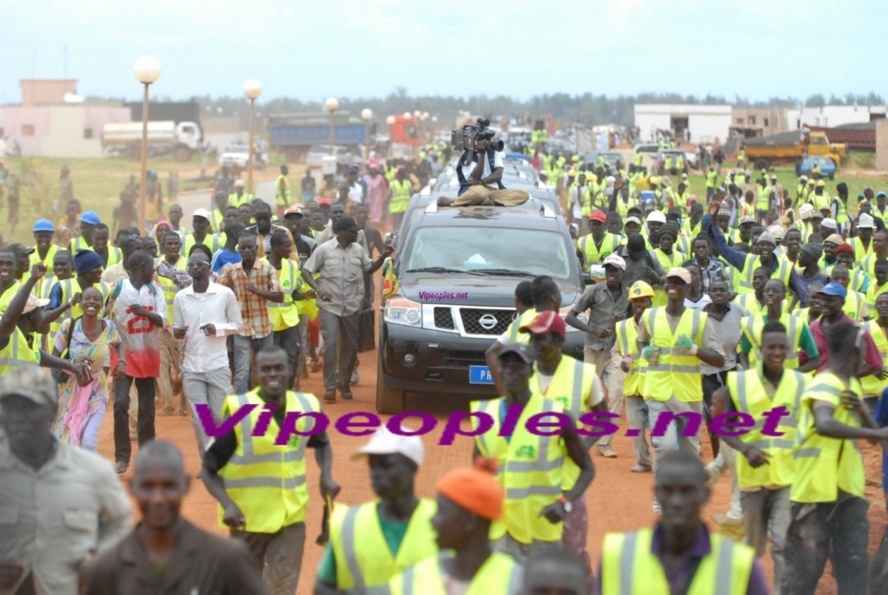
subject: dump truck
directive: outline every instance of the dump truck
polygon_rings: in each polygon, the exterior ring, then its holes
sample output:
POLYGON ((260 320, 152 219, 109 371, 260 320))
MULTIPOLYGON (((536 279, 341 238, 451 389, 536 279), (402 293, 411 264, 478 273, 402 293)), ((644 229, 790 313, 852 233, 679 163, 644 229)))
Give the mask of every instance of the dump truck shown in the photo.
MULTIPOLYGON (((156 121, 148 121, 147 127, 148 156, 173 155, 177 161, 186 162, 190 160, 193 153, 202 149, 203 141, 202 131, 196 122, 156 121)), ((103 150, 112 155, 124 155, 128 158, 135 161, 140 159, 143 128, 142 121, 104 124, 102 135, 103 150)))
POLYGON ((825 133, 813 131, 808 134, 806 140, 802 140, 802 134, 798 130, 765 137, 755 137, 744 139, 743 144, 746 150, 746 162, 754 165, 756 170, 767 169, 773 164, 780 163, 796 163, 800 161, 806 156, 823 156, 832 159, 838 167, 847 157, 847 147, 843 144, 831 144, 825 133))
MULTIPOLYGON (((313 145, 329 145, 330 115, 323 113, 296 113, 294 114, 282 114, 270 116, 268 120, 268 133, 271 146, 297 160, 301 160, 313 145)), ((361 119, 353 117, 346 112, 335 114, 333 120, 334 144, 358 149, 366 142, 367 128, 361 119)))

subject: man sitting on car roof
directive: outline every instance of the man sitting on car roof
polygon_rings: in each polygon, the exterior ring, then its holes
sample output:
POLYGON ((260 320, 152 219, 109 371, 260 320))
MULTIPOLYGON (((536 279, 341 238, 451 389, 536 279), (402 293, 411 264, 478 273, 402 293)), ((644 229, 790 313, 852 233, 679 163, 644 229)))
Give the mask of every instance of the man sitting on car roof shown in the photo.
MULTIPOLYGON (((525 203, 529 198, 528 192, 521 190, 509 190, 505 188, 501 181, 503 174, 503 160, 500 152, 495 150, 486 139, 478 139, 473 158, 473 163, 457 166, 457 172, 460 183, 460 191, 458 197, 455 201, 442 197, 438 199, 439 206, 515 206, 525 203)), ((459 161, 462 163, 466 155, 459 161)))

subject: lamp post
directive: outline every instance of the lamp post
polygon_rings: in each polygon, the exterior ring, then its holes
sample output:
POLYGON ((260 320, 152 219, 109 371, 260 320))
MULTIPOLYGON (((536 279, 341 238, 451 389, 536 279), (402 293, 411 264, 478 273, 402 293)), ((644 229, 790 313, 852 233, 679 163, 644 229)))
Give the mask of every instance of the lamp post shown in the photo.
POLYGON ((428 126, 427 122, 430 116, 428 112, 423 112, 420 117, 422 124, 422 130, 421 141, 424 143, 429 142, 427 141, 428 133, 428 126))
POLYGON ((244 83, 243 88, 244 95, 250 100, 249 133, 248 172, 247 193, 252 195, 253 191, 254 131, 254 106, 255 100, 262 94, 262 86, 259 80, 253 79, 249 79, 244 83))
POLYGON ((329 122, 329 143, 330 155, 334 157, 334 112, 340 107, 339 101, 333 97, 328 97, 325 102, 325 106, 330 115, 329 122))
POLYGON ((141 175, 140 192, 139 215, 140 234, 145 232, 146 198, 147 174, 147 132, 149 104, 149 86, 157 80, 162 70, 159 61, 152 56, 144 56, 137 59, 133 67, 134 75, 144 87, 143 100, 142 123, 141 156, 141 175))
POLYGON ((373 111, 369 108, 364 108, 361 113, 361 117, 364 121, 365 125, 365 161, 369 159, 369 125, 370 121, 373 117, 373 111))

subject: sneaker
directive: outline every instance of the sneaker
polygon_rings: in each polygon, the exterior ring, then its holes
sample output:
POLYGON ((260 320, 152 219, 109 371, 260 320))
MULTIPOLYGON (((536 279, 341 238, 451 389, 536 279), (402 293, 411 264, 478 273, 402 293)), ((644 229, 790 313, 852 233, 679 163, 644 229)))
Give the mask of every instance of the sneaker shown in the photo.
POLYGON ((617 458, 617 455, 613 449, 609 446, 599 447, 598 450, 600 456, 607 458, 617 458))
POLYGON ((336 398, 336 394, 335 391, 327 391, 324 395, 323 400, 328 403, 330 403, 335 402, 336 398))
POLYGON ((351 375, 350 384, 352 385, 356 385, 359 381, 359 376, 357 370, 354 370, 351 375))
POLYGON ((656 515, 661 515, 661 508, 660 503, 656 500, 654 500, 652 505, 653 511, 656 515))
POLYGON ((652 467, 648 465, 643 465, 639 464, 634 466, 630 470, 630 472, 635 473, 649 473, 652 471, 652 467))
POLYGON ((353 396, 351 392, 349 391, 341 390, 340 392, 343 400, 352 400, 353 396))
POLYGON ((156 416, 170 416, 174 414, 176 412, 170 407, 164 407, 156 411, 156 416))
POLYGON ((706 477, 707 475, 706 484, 709 486, 714 486, 718 481, 723 473, 719 466, 713 463, 710 463, 705 466, 706 477))
POLYGON ((120 475, 124 474, 127 471, 128 467, 128 462, 126 461, 117 461, 115 469, 117 474, 120 475))

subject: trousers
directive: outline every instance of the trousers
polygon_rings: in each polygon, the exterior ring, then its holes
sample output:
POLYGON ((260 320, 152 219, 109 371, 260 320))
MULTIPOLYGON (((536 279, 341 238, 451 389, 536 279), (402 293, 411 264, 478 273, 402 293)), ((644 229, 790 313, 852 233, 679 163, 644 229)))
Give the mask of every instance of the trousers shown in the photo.
POLYGON ((755 549, 757 558, 763 556, 769 539, 771 543, 771 552, 774 563, 775 585, 775 595, 779 595, 779 590, 783 574, 785 545, 787 532, 790 522, 790 487, 775 490, 762 489, 754 492, 741 492, 740 496, 744 523, 745 543, 755 549))
POLYGON ((702 401, 696 402, 681 402, 671 396, 667 401, 659 401, 646 398, 645 403, 648 407, 652 432, 651 442, 654 448, 655 466, 667 450, 686 450, 699 456, 700 446, 699 431, 694 431, 692 436, 685 436, 689 422, 688 416, 676 417, 668 423, 664 432, 659 431, 662 424, 658 423, 661 415, 685 413, 691 412, 696 414, 697 424, 702 420, 702 401))
POLYGON ((306 534, 305 523, 300 522, 282 528, 276 533, 270 534, 239 531, 231 531, 231 536, 244 542, 252 554, 263 577, 263 581, 270 595, 293 595, 296 591, 300 575, 306 534))
MULTIPOLYGON (((615 356, 611 349, 598 350, 589 348, 584 348, 584 362, 595 365, 598 374, 607 391, 607 406, 609 412, 621 415, 624 401, 623 385, 625 381, 625 375, 619 367, 619 359, 615 364, 615 356)), ((609 434, 601 437, 597 443, 599 450, 610 446, 613 440, 614 434, 609 434)))
POLYGON ((652 467, 652 460, 646 434, 650 429, 649 411, 642 396, 636 395, 625 397, 627 421, 630 429, 638 430, 638 435, 631 438, 637 464, 652 467))
POLYGON ((319 316, 321 325, 321 333, 323 341, 323 370, 324 386, 327 393, 334 392, 337 388, 337 356, 338 358, 338 377, 340 390, 345 393, 350 393, 349 382, 354 369, 358 351, 359 312, 345 316, 339 316, 326 310, 320 310, 319 316))
POLYGON ((235 370, 234 376, 235 390, 238 394, 243 394, 250 390, 253 386, 251 375, 253 356, 264 347, 272 345, 273 341, 271 332, 267 336, 255 338, 241 335, 233 335, 234 358, 235 370))
POLYGON ((208 439, 198 416, 196 406, 201 405, 209 406, 214 420, 218 425, 222 420, 222 415, 224 399, 231 392, 231 372, 227 366, 219 369, 201 373, 193 372, 183 372, 183 391, 191 409, 191 421, 200 457, 203 459, 206 450, 208 439))
POLYGON ((114 381, 115 400, 114 405, 114 427, 115 461, 129 462, 131 455, 131 445, 129 437, 128 412, 130 404, 130 386, 135 382, 138 398, 137 429, 138 444, 141 446, 155 438, 155 408, 156 378, 135 378, 126 376, 114 381))

